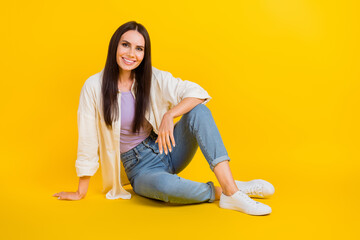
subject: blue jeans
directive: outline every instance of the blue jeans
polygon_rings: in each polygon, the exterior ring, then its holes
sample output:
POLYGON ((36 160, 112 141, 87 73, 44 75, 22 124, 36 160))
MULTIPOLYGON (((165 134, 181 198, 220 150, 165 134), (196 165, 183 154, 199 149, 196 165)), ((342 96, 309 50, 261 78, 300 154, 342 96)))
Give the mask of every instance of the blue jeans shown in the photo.
POLYGON ((213 202, 215 198, 215 190, 213 182, 210 181, 206 183, 197 182, 182 178, 177 175, 189 164, 196 152, 199 146, 212 171, 219 162, 230 160, 215 122, 209 108, 203 104, 199 104, 186 114, 175 124, 173 133, 176 145, 166 156, 165 151, 160 155, 158 143, 155 143, 158 135, 152 131, 150 135, 143 141, 135 147, 126 152, 121 154, 121 160, 123 163, 126 173, 134 192, 139 195, 150 198, 172 203, 188 204, 206 202, 213 202))

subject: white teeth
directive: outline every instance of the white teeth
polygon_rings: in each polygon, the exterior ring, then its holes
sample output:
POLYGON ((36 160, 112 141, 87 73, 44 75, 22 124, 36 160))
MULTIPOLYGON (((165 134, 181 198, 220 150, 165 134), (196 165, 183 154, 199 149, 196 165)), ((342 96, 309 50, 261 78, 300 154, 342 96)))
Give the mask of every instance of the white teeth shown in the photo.
POLYGON ((136 62, 134 61, 130 61, 124 58, 123 58, 126 62, 131 63, 136 62))

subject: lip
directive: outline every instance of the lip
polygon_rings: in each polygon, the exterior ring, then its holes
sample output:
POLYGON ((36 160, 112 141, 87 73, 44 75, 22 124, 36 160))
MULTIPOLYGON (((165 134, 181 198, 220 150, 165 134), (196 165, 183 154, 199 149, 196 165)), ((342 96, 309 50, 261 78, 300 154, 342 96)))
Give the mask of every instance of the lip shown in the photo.
POLYGON ((123 62, 127 65, 131 65, 134 64, 136 61, 135 60, 132 60, 122 57, 123 62), (126 60, 128 60, 128 61, 132 61, 131 63, 127 62, 126 60), (126 60, 125 59, 126 59, 126 60))

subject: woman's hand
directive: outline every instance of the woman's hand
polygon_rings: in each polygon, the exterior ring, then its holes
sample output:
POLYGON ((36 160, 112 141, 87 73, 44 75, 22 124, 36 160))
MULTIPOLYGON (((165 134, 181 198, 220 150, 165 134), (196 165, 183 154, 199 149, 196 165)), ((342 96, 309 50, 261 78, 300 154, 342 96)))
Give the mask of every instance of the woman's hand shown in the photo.
POLYGON ((79 183, 78 190, 75 192, 62 192, 56 193, 52 196, 57 197, 61 200, 79 200, 85 197, 88 189, 89 183, 91 176, 83 176, 79 178, 79 183))
POLYGON ((160 154, 162 154, 163 149, 164 149, 166 155, 168 152, 168 148, 171 153, 172 149, 170 139, 173 144, 173 147, 175 147, 175 142, 173 134, 174 125, 173 120, 174 119, 171 113, 167 112, 168 113, 165 113, 162 119, 159 129, 158 137, 155 143, 158 143, 159 147, 160 154))
POLYGON ((81 195, 78 191, 76 192, 62 192, 56 193, 52 196, 57 197, 58 197, 59 200, 80 200, 86 196, 82 194, 81 195))

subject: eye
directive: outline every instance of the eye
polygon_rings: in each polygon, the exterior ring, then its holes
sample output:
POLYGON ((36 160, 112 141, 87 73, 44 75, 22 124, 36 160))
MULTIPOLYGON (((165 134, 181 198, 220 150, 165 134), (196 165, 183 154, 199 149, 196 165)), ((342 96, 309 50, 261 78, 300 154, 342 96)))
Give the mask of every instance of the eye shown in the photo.
POLYGON ((127 46, 129 44, 125 43, 122 43, 122 46, 127 46))
POLYGON ((136 48, 140 51, 143 51, 143 49, 139 47, 140 48, 136 48))

